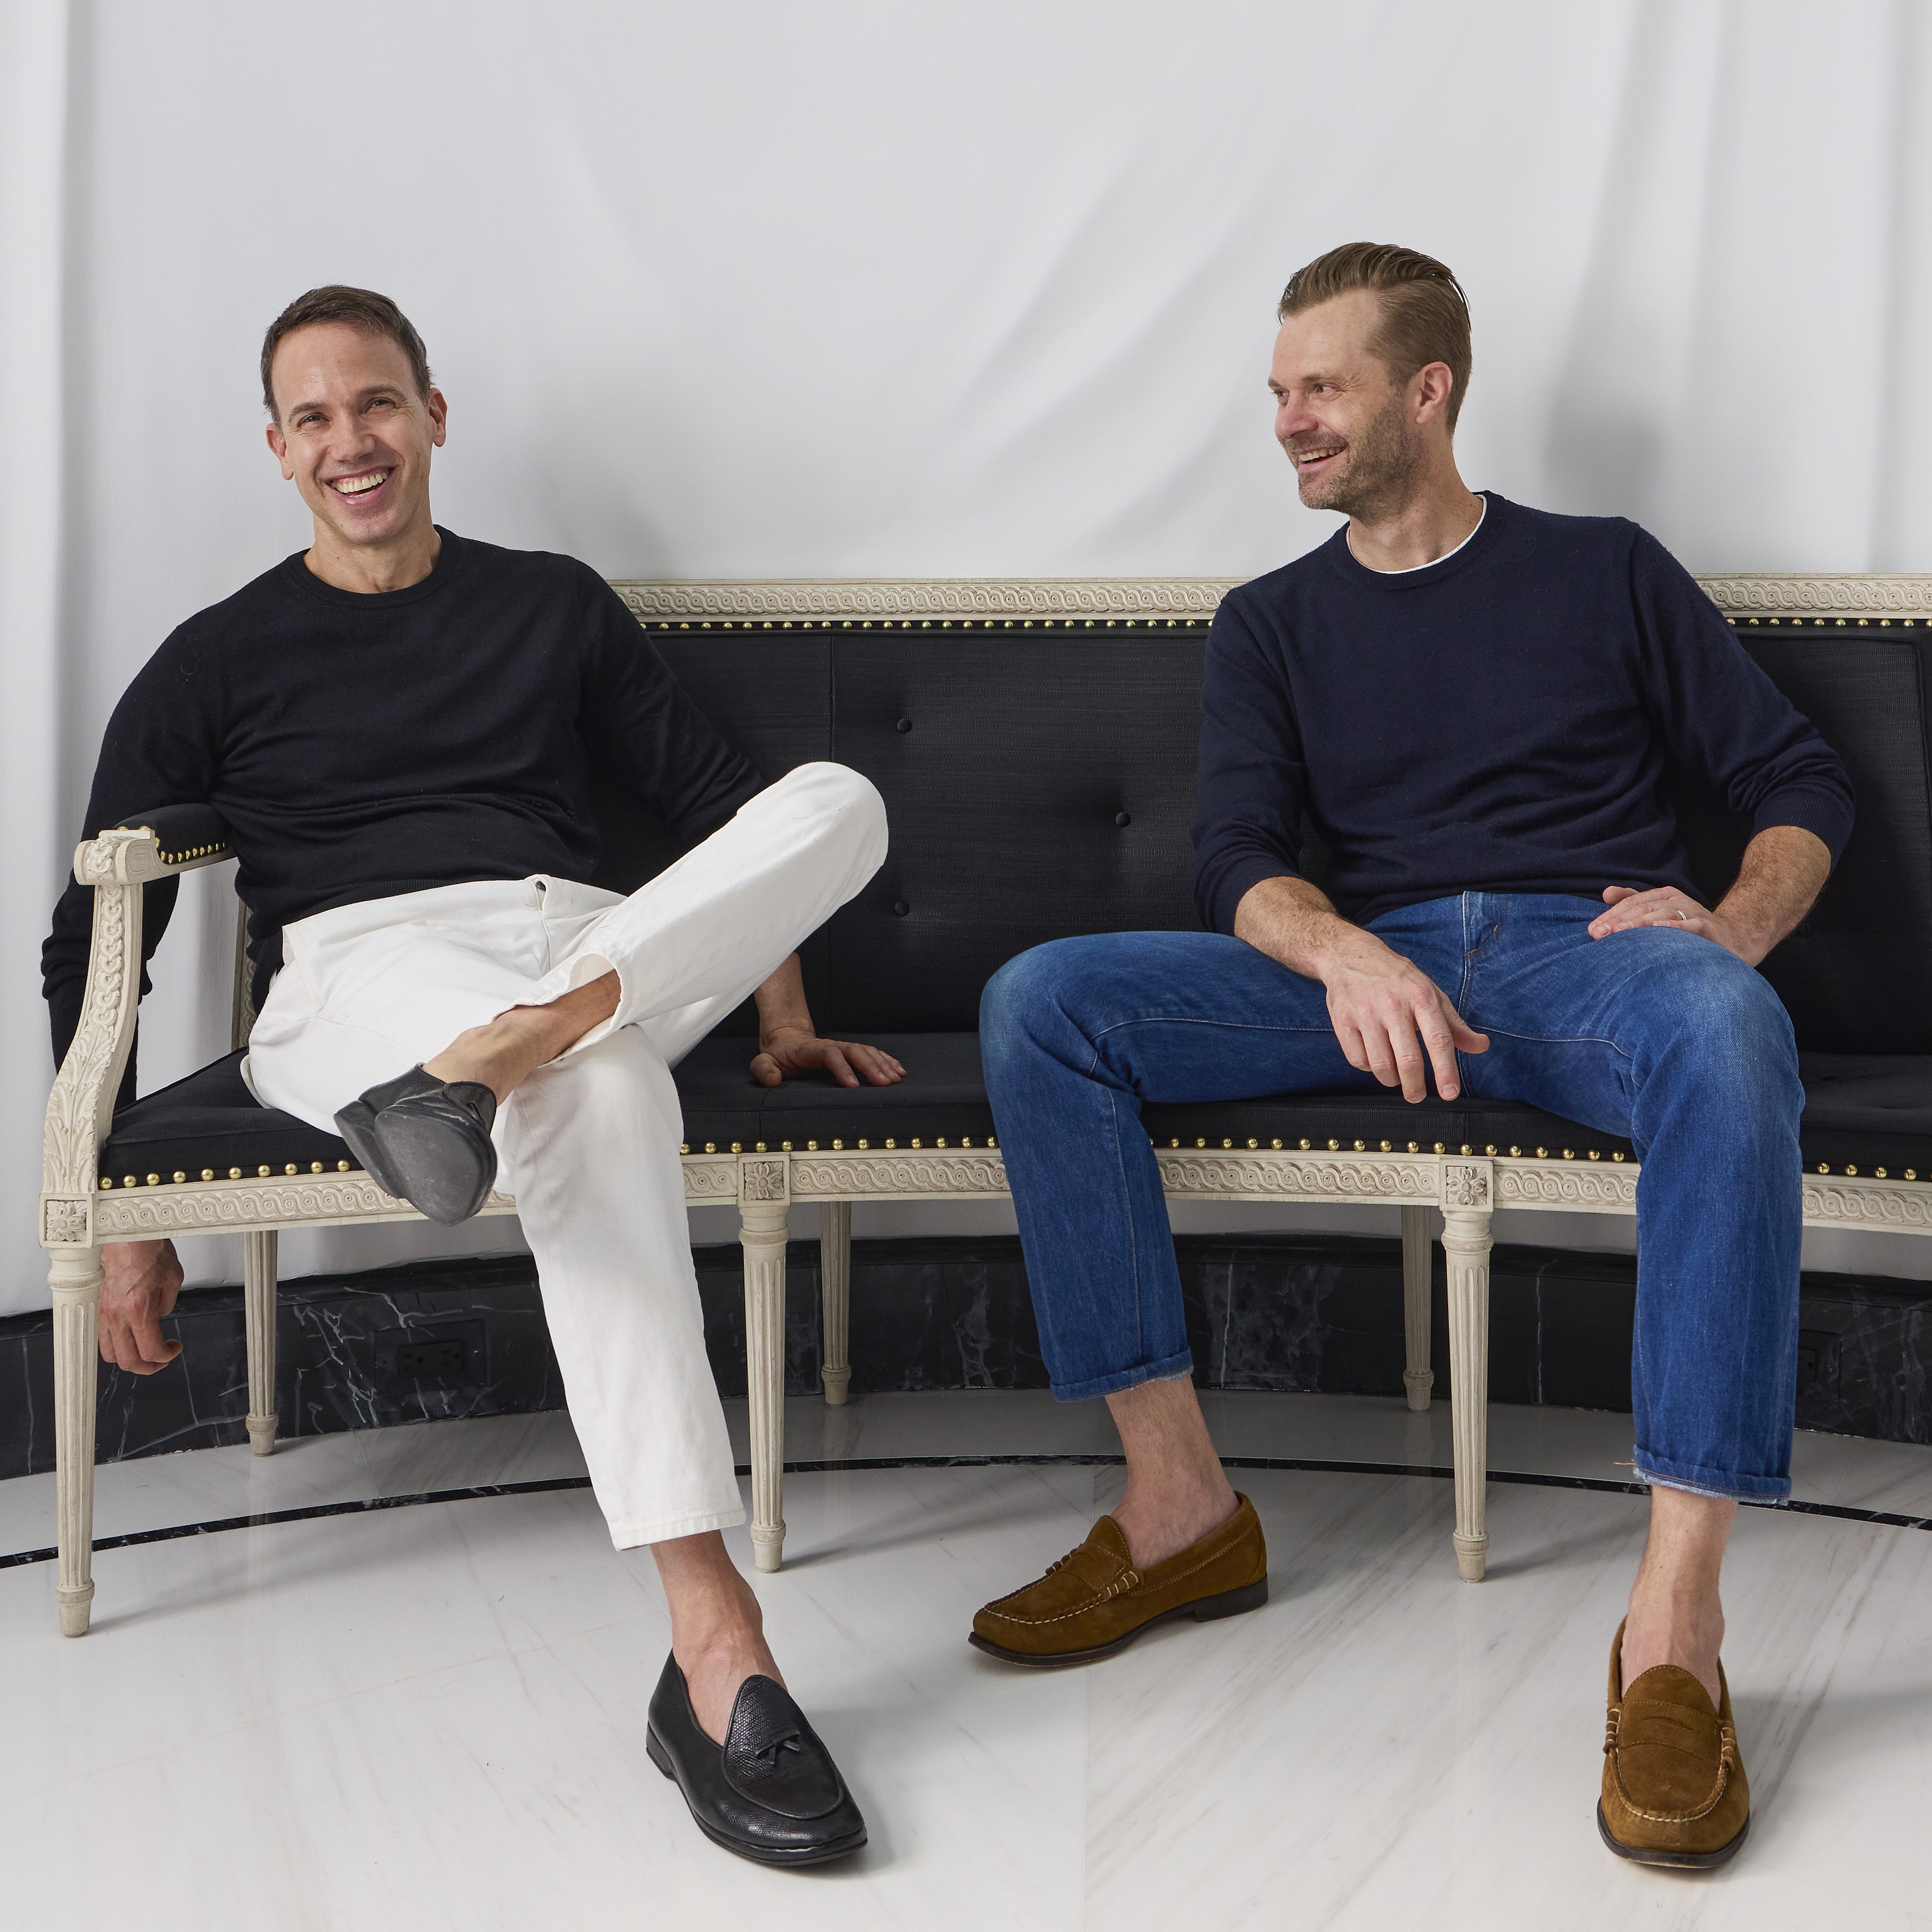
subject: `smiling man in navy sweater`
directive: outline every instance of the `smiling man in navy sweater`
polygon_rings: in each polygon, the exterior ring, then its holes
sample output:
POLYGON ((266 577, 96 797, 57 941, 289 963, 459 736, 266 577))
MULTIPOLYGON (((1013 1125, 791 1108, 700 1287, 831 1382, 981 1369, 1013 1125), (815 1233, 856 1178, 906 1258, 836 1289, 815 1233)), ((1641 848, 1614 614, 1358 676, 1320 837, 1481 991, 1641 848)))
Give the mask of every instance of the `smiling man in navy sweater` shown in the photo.
POLYGON ((1690 575, 1633 523, 1548 514, 1466 488, 1451 446, 1472 358, 1463 292, 1442 264, 1402 248, 1354 243, 1309 264, 1288 284, 1271 374, 1276 430, 1306 504, 1348 517, 1327 544, 1223 602, 1207 653, 1196 847, 1202 934, 1135 934, 1066 940, 1020 956, 988 986, 982 1022, 986 1070, 1049 1368, 1062 1398, 1106 1397, 1127 1452, 1126 1498, 1064 1564, 978 1614, 972 1641, 1016 1663, 1067 1662, 1114 1648, 1157 1619, 1232 1614, 1266 1600, 1267 1556, 1252 1505, 1229 1489, 1194 1395, 1172 1241, 1139 1103, 1373 1086, 1516 1099, 1633 1140, 1642 1160, 1634 1392, 1636 1470, 1652 1489, 1651 1539, 1611 1654, 1611 1721, 1598 1827, 1612 1852, 1652 1864, 1715 1865, 1743 1841, 1750 1805, 1721 1670, 1719 1567, 1737 1504, 1788 1494, 1799 1280, 1799 1081, 1790 1022, 1756 966, 1810 908, 1850 834, 1853 806, 1840 760, 1751 662, 1690 575), (1714 908, 1699 903, 1661 781, 1671 755, 1703 777, 1754 828, 1738 878, 1714 908), (1333 899, 1302 874, 1307 832, 1332 854, 1333 899))

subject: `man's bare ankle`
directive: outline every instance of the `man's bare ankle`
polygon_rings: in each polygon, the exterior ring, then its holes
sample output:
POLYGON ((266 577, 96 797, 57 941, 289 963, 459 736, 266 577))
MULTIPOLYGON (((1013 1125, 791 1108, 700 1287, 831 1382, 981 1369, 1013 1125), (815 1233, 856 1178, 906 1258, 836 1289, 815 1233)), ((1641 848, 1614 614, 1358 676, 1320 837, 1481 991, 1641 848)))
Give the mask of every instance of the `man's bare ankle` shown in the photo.
POLYGON ((1688 1616, 1667 1608, 1634 1603, 1627 1618, 1621 1657, 1622 1684, 1626 1689, 1647 1670, 1667 1664, 1690 1671, 1702 1685, 1714 1706, 1721 1700, 1718 1666, 1725 1629, 1721 1612, 1688 1616))
POLYGON ((1218 1496, 1205 1489, 1184 1495, 1167 1494, 1153 1502, 1130 1496, 1112 1514, 1127 1541, 1131 1561, 1143 1568, 1163 1562, 1186 1550, 1231 1520, 1240 1504, 1231 1488, 1218 1496))

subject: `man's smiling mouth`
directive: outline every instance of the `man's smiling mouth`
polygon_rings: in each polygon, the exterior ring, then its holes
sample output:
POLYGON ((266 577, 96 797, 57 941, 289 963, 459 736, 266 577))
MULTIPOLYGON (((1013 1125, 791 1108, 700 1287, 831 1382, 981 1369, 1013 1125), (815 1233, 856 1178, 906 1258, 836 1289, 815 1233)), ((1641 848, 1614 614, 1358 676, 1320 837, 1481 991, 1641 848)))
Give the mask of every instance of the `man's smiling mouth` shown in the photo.
POLYGON ((384 470, 329 481, 328 487, 340 496, 352 497, 364 494, 386 482, 393 471, 384 470))
POLYGON ((1334 446, 1298 450, 1292 453, 1292 459, 1298 468, 1310 466, 1340 454, 1346 446, 1334 446))

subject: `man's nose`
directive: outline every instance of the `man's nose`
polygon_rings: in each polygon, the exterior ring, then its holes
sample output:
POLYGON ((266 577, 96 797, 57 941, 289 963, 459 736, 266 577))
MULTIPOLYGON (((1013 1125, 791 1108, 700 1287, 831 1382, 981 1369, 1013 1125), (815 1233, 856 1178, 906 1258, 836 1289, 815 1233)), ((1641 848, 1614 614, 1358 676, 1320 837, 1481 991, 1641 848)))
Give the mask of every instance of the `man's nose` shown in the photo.
POLYGON ((364 454, 378 446, 372 428, 358 416, 345 413, 332 425, 328 453, 331 458, 339 460, 350 456, 364 454))
POLYGON ((1298 435, 1305 434, 1320 426, 1309 409, 1292 396, 1283 395, 1278 402, 1275 419, 1274 431, 1278 440, 1286 442, 1298 435))

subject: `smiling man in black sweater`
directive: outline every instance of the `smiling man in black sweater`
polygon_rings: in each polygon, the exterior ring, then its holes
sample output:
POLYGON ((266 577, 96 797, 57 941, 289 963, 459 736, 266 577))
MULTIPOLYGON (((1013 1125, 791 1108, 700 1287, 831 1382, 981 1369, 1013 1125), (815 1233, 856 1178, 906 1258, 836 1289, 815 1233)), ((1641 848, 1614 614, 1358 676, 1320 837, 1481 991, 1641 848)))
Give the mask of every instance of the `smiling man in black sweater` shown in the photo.
MULTIPOLYGON (((647 1748, 712 1840, 761 1863, 816 1864, 862 1846, 865 1825, 830 1755, 783 1686, 752 1595, 718 1534, 743 1518, 729 1442, 708 1364, 683 1205, 680 1107, 669 1068, 747 994, 760 1020, 753 1075, 768 1086, 808 1069, 888 1084, 904 1070, 878 1049, 814 1035, 794 948, 875 871, 886 850, 883 806, 866 779, 834 764, 806 765, 769 787, 688 700, 614 591, 580 562, 462 539, 431 520, 428 476, 448 415, 416 331, 386 297, 337 286, 302 296, 268 331, 261 364, 269 446, 313 514, 312 544, 177 629, 137 676, 108 724, 88 811, 87 836, 173 804, 212 803, 231 830, 263 999, 244 1071, 259 1099, 344 1137, 376 1180, 445 1222, 476 1212, 503 1164, 533 1256, 580 1443, 616 1544, 652 1548, 671 1612, 672 1652, 651 1703, 647 1748), (628 898, 588 884, 598 852, 589 781, 593 761, 654 805, 690 850, 628 898)), ((134 1372, 154 1373, 180 1352, 160 1331, 183 1279, 170 1243, 108 1246, 99 1313, 102 1355, 134 1372)), ((58 1060, 74 1036, 86 974, 91 893, 73 883, 59 903, 44 962, 58 1060)), ((148 947, 158 940, 174 901, 175 881, 147 888, 148 947)))
POLYGON ((1534 512, 1463 485, 1450 441, 1472 364, 1466 304, 1448 270, 1410 250, 1356 243, 1310 263, 1287 286, 1272 373, 1276 432, 1306 504, 1348 517, 1325 545, 1225 599, 1209 639, 1195 840, 1202 934, 1124 934, 1064 940, 1020 956, 988 985, 982 1013, 986 1075, 1055 1392, 1108 1400, 1127 1454, 1125 1499, 1063 1564, 977 1616, 971 1640, 991 1654, 1033 1665, 1100 1655, 1168 1617, 1228 1616, 1265 1600, 1268 1558, 1252 1506, 1229 1489, 1195 1398, 1173 1246, 1140 1104, 1372 1086, 1517 1099, 1633 1139, 1640 1154, 1635 1467, 1652 1490, 1651 1540, 1616 1643, 1599 1831, 1618 1855, 1659 1865, 1714 1865, 1742 1844, 1750 1804, 1720 1666, 1720 1563, 1737 1504, 1788 1494, 1798 1291, 1800 1082, 1789 1018, 1755 967, 1810 907, 1850 832, 1852 803, 1840 762, 1750 660, 1691 578, 1634 524, 1534 512), (1754 828, 1738 878, 1714 908, 1699 904, 1662 780, 1671 756, 1697 772, 1754 828), (1333 898, 1304 875, 1311 834, 1328 851, 1333 898))

